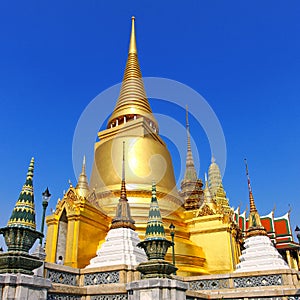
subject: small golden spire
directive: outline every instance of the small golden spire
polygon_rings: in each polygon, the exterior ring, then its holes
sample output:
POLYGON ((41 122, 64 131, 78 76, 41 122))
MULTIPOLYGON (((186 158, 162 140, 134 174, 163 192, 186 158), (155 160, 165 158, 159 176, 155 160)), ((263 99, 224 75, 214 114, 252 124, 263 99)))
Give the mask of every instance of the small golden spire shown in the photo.
POLYGON ((186 104, 186 122, 187 138, 187 147, 188 151, 191 151, 190 133, 189 123, 188 114, 188 107, 186 104))
POLYGON ((129 49, 129 53, 137 53, 136 41, 135 32, 135 18, 133 15, 131 19, 132 21, 131 34, 130 38, 129 49))
POLYGON ((125 141, 123 141, 123 151, 122 168, 122 174, 121 191, 121 195, 120 199, 123 201, 127 201, 126 187, 125 180, 125 141))
POLYGON ((116 209, 116 215, 114 219, 112 220, 111 229, 122 228, 129 228, 133 230, 135 230, 135 224, 134 226, 135 221, 132 219, 129 205, 126 193, 125 172, 125 141, 123 141, 123 151, 122 168, 122 172, 121 193, 119 201, 119 202, 116 209))
POLYGON ((82 168, 82 172, 80 173, 86 174, 86 157, 84 154, 83 159, 82 168))
POLYGON ((246 169, 246 173, 248 185, 249 194, 250 208, 250 213, 253 212, 257 212, 252 191, 251 183, 250 182, 250 178, 248 170, 247 160, 245 158, 244 160, 246 169))
POLYGON ((212 153, 211 162, 211 163, 215 163, 216 160, 215 159, 214 155, 212 153))
POLYGON ((90 193, 90 187, 89 189, 88 179, 86 173, 86 158, 84 154, 82 165, 82 170, 78 178, 78 181, 75 189, 79 195, 83 197, 87 197, 90 193))
POLYGON ((209 188, 208 183, 207 174, 205 171, 205 182, 204 195, 204 199, 205 203, 210 203, 212 202, 212 198, 209 188))
POLYGON ((245 158, 244 160, 246 168, 246 173, 248 185, 249 195, 250 207, 250 211, 248 220, 248 226, 247 237, 263 235, 267 235, 265 228, 263 227, 261 223, 260 216, 256 208, 252 191, 252 189, 250 181, 250 176, 249 176, 247 160, 245 158))
POLYGON ((218 165, 216 162, 214 155, 212 155, 211 162, 208 172, 208 179, 209 187, 212 197, 215 197, 219 188, 219 187, 222 183, 222 178, 220 170, 218 165))
POLYGON ((187 139, 187 150, 186 163, 186 167, 184 179, 186 180, 195 181, 197 180, 197 173, 195 169, 193 157, 192 153, 190 135, 190 131, 188 115, 188 107, 186 104, 186 121, 187 139))

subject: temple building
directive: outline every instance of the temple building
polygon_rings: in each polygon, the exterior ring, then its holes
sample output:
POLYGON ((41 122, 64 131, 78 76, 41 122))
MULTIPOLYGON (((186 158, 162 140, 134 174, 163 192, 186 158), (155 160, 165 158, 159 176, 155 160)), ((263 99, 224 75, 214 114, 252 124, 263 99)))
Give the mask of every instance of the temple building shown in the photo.
POLYGON ((54 212, 46 217, 47 230, 44 253, 42 233, 36 231, 33 186, 33 158, 30 164, 25 183, 6 227, 0 229, 0 233, 4 235, 8 251, 0 254, 0 299, 36 299, 109 300, 138 300, 153 299, 157 300, 244 299, 284 299, 291 300, 300 299, 299 261, 299 244, 294 241, 288 213, 281 217, 274 217, 274 211, 262 217, 256 208, 246 163, 250 208, 249 215, 231 207, 223 183, 217 158, 213 156, 202 181, 195 167, 191 142, 191 131, 188 108, 186 111, 186 140, 182 141, 186 146, 186 165, 180 188, 176 185, 171 155, 159 132, 159 125, 151 109, 143 83, 137 52, 134 17, 132 17, 128 56, 119 97, 105 129, 98 132, 98 139, 94 146, 94 159, 90 181, 86 172, 86 159, 83 157, 82 168, 76 185, 69 184, 67 191, 58 199, 54 212), (38 250, 30 254, 29 251, 36 239, 40 240, 38 250))
MULTIPOLYGON (((46 244, 46 262, 55 263, 60 255, 64 258, 64 265, 83 269, 92 263, 96 253, 100 253, 107 242, 105 238, 115 232, 113 228, 126 228, 143 240, 147 223, 152 181, 155 179, 160 208, 167 235, 171 224, 175 225, 175 256, 178 275, 187 276, 233 272, 238 264, 249 223, 244 214, 231 208, 223 185, 221 173, 216 160, 213 156, 204 185, 195 168, 190 138, 190 128, 187 109, 186 114, 187 148, 185 172, 179 191, 176 186, 171 156, 164 141, 159 134, 159 125, 152 112, 144 86, 138 58, 135 31, 135 19, 132 17, 132 23, 128 55, 121 88, 114 110, 108 120, 106 129, 98 132, 99 141, 95 143, 95 152, 91 177, 89 182, 85 169, 85 160, 75 188, 70 184, 66 193, 58 201, 55 212, 46 218, 48 228, 46 244), (128 203, 134 224, 129 219, 120 227, 116 210, 121 205, 127 207, 128 203), (120 182, 124 183, 120 165, 126 177, 126 197, 124 193, 125 186, 120 191, 120 182), (126 160, 121 160, 125 154, 126 160)), ((298 270, 299 260, 298 253, 299 245, 293 241, 288 217, 284 222, 281 218, 275 219, 272 214, 271 218, 261 217, 261 221, 272 241, 291 267, 298 270)), ((170 248, 165 258, 170 262, 172 255, 170 248)))

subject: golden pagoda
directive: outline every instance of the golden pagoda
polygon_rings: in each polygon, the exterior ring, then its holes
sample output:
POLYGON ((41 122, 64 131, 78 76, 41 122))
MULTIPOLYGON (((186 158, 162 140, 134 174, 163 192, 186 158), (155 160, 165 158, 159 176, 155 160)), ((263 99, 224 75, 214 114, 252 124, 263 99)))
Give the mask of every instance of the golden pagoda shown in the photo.
MULTIPOLYGON (((215 187, 220 187, 221 174, 215 162, 210 166, 208 188, 212 199, 208 199, 208 191, 204 195, 202 180, 198 178, 194 165, 190 140, 190 130, 187 112, 187 148, 186 171, 181 184, 181 191, 177 190, 171 156, 165 143, 159 135, 159 125, 152 112, 146 93, 138 60, 135 33, 135 19, 133 16, 128 55, 121 90, 114 109, 108 121, 106 129, 98 132, 99 141, 95 142, 93 167, 89 184, 85 171, 85 160, 76 188, 71 185, 57 205, 55 212, 46 219, 48 227, 46 246, 46 261, 54 263, 59 255, 63 256, 65 265, 80 268, 85 267, 103 242, 111 224, 121 195, 119 185, 122 180, 122 146, 125 145, 126 160, 123 172, 126 168, 126 190, 132 218, 140 238, 144 239, 147 224, 152 181, 156 182, 156 193, 167 237, 170 233, 168 229, 172 222, 175 226, 175 250, 177 274, 186 276, 213 273, 222 273, 234 270, 239 254, 238 228, 232 219, 232 212, 225 194, 216 192, 215 187)), ((171 249, 166 256, 166 260, 172 261, 171 249)))

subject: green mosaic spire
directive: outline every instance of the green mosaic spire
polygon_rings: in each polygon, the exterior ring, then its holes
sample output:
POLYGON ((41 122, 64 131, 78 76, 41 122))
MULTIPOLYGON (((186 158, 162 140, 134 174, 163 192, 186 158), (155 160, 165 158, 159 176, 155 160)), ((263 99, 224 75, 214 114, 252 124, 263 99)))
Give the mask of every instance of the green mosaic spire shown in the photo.
POLYGON ((165 240, 165 233, 162 220, 161 214, 156 195, 156 185, 154 181, 152 184, 152 197, 150 207, 148 220, 146 230, 146 236, 145 241, 150 240, 165 240))
POLYGON ((7 227, 19 227, 28 228, 34 230, 36 229, 35 216, 34 196, 33 189, 33 180, 34 162, 34 158, 32 158, 28 170, 26 180, 25 184, 24 184, 11 216, 7 224, 7 227))
POLYGON ((152 188, 152 197, 150 207, 148 220, 146 230, 145 240, 137 244, 137 247, 144 249, 148 259, 148 261, 140 263, 137 267, 137 270, 142 273, 142 278, 171 278, 170 274, 175 272, 177 269, 175 266, 164 260, 166 253, 168 249, 173 243, 165 238, 165 233, 163 225, 160 211, 156 195, 156 186, 153 181, 152 188))

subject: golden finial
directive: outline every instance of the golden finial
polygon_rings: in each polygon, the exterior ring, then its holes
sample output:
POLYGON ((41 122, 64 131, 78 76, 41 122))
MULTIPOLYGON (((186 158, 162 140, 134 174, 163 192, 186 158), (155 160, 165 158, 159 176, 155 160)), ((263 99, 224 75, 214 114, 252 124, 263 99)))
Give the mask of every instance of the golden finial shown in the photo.
POLYGON ((88 183, 88 179, 86 175, 86 158, 84 154, 83 159, 82 166, 82 170, 78 178, 78 183, 77 181, 76 189, 79 195, 83 197, 87 197, 90 192, 90 189, 88 183))
POLYGON ((34 165, 34 157, 32 157, 30 163, 27 174, 27 179, 32 179, 33 175, 34 165))
POLYGON ((121 197, 119 197, 123 200, 126 200, 127 201, 126 189, 125 178, 125 141, 123 141, 123 150, 122 167, 122 174, 121 191, 121 197))
POLYGON ((86 157, 84 154, 83 159, 82 168, 82 172, 80 173, 85 174, 86 174, 86 157))
POLYGON ((247 160, 245 158, 244 160, 246 168, 246 173, 248 185, 249 195, 250 207, 250 211, 248 220, 249 220, 248 226, 247 237, 254 236, 262 235, 266 235, 267 234, 265 228, 262 226, 259 214, 256 208, 253 195, 251 186, 250 181, 250 176, 249 176, 247 160))
POLYGON ((135 32, 135 18, 133 15, 131 19, 132 21, 131 33, 130 40, 129 49, 129 53, 137 53, 136 41, 135 32))
POLYGON ((189 123, 188 116, 188 107, 186 104, 186 121, 187 139, 187 150, 186 163, 186 167, 184 179, 186 180, 195 181, 197 180, 197 173, 195 169, 194 163, 191 146, 190 133, 189 123))
POLYGON ((255 204, 253 195, 252 190, 251 184, 250 182, 250 178, 248 170, 248 166, 246 158, 244 160, 246 168, 246 173, 248 185, 249 194, 250 206, 250 213, 252 212, 256 212, 257 210, 255 204))
POLYGON ((191 151, 190 133, 189 123, 188 114, 188 107, 186 104, 186 122, 187 138, 187 147, 188 151, 191 151))

